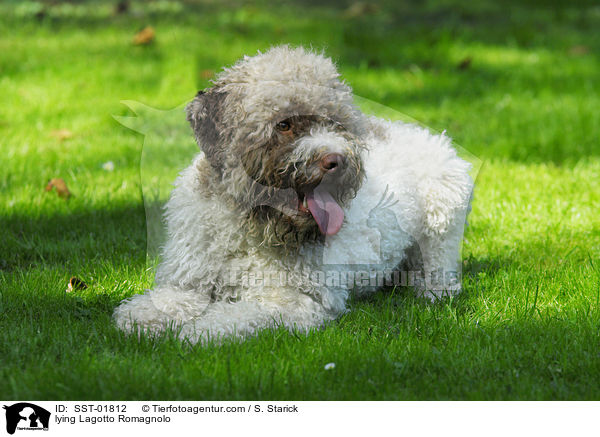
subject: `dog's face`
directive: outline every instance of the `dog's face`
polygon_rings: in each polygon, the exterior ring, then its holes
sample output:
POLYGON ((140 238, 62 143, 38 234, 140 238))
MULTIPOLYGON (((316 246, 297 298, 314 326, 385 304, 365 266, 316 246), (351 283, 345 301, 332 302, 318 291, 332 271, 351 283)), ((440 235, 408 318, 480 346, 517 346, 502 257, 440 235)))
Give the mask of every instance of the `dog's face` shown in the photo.
POLYGON ((255 144, 240 151, 240 161, 245 173, 253 182, 252 216, 259 220, 270 222, 273 229, 282 228, 293 233, 298 240, 317 235, 332 235, 338 232, 344 221, 344 205, 354 197, 362 182, 364 175, 361 153, 363 147, 360 139, 335 120, 316 115, 295 115, 276 122, 268 139, 262 143, 255 144))
MULTIPOLYGON (((356 194, 364 178, 362 155, 364 144, 358 130, 336 109, 335 100, 341 91, 327 87, 310 87, 314 95, 305 95, 288 84, 278 82, 258 83, 250 90, 250 85, 217 86, 199 94, 187 107, 188 118, 195 133, 197 141, 211 166, 215 184, 221 187, 221 191, 234 200, 252 229, 260 233, 266 243, 280 245, 292 245, 338 233, 343 223, 345 206, 356 194), (322 98, 322 104, 315 103, 315 95, 322 98)), ((336 105, 345 109, 350 105, 344 102, 336 105)))

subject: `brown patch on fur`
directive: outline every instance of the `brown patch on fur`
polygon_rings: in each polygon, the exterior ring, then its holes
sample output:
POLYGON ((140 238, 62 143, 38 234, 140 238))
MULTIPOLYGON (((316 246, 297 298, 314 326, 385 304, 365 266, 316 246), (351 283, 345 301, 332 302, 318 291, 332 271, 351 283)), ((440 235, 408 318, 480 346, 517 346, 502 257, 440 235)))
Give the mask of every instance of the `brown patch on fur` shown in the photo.
POLYGON ((225 144, 228 142, 226 137, 223 122, 224 101, 228 94, 214 89, 205 92, 201 90, 190 104, 186 105, 187 119, 193 130, 198 144, 204 152, 207 159, 215 169, 221 171, 224 166, 226 151, 225 144))
POLYGON ((217 175, 215 171, 207 160, 200 160, 196 165, 197 172, 198 178, 198 182, 201 187, 206 187, 211 186, 214 180, 217 175))
POLYGON ((240 155, 241 164, 249 179, 249 184, 242 202, 250 206, 247 215, 247 224, 249 231, 257 234, 264 244, 284 246, 297 246, 306 241, 312 241, 323 237, 314 219, 310 214, 299 212, 297 206, 303 199, 306 193, 323 183, 327 184, 330 192, 342 206, 356 195, 364 177, 364 172, 360 155, 362 145, 358 138, 349 133, 338 123, 319 116, 308 115, 291 117, 283 120, 291 125, 289 130, 282 131, 276 128, 265 144, 248 146, 240 155), (335 132, 345 138, 349 146, 345 154, 345 166, 334 176, 324 174, 319 164, 322 158, 330 152, 326 150, 316 151, 301 161, 293 161, 293 152, 298 145, 297 141, 317 127, 323 127, 335 132))

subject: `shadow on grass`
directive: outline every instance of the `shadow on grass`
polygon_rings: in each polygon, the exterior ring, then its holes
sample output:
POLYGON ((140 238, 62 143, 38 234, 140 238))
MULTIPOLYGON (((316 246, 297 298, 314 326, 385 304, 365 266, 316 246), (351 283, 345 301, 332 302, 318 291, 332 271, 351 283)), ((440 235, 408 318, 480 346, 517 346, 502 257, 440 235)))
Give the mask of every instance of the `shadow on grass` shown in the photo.
POLYGON ((4 234, 0 247, 3 257, 0 261, 0 271, 8 273, 37 268, 66 269, 75 267, 80 268, 91 263, 144 263, 146 252, 146 229, 143 206, 133 204, 110 205, 105 208, 93 209, 77 208, 73 211, 68 212, 41 214, 34 216, 29 212, 13 212, 10 216, 0 217, 0 225, 4 234))

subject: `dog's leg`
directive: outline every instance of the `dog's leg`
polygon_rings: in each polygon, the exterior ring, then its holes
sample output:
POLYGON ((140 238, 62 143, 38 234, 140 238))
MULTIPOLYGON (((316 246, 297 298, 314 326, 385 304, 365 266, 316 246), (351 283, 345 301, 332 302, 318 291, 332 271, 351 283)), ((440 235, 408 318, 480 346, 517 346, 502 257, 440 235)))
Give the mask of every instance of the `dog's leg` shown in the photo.
POLYGON ((428 176, 420 182, 419 189, 425 212, 422 229, 417 238, 417 242, 422 255, 424 282, 418 294, 433 300, 446 296, 458 294, 461 290, 460 275, 461 271, 460 251, 467 215, 470 209, 470 203, 473 187, 473 182, 469 174, 470 164, 459 158, 453 153, 448 153, 445 159, 434 161, 432 165, 428 166, 428 176))
POLYGON ((417 295, 434 301, 441 298, 456 295, 461 292, 461 268, 460 251, 464 227, 464 220, 460 214, 445 233, 441 235, 424 235, 418 241, 418 249, 420 249, 422 261, 422 277, 420 282, 416 284, 417 295))
POLYGON ((150 291, 149 290, 144 294, 135 295, 125 300, 114 310, 113 317, 118 327, 125 331, 130 332, 141 330, 147 330, 156 332, 164 330, 168 322, 168 315, 157 309, 149 295, 150 291))
POLYGON ((125 331, 161 332, 168 328, 174 329, 180 338, 189 340, 195 343, 199 341, 218 340, 228 337, 248 337, 263 329, 284 327, 292 331, 306 332, 336 318, 333 310, 329 311, 312 297, 294 290, 279 291, 279 295, 274 294, 236 302, 225 300, 210 303, 203 294, 192 291, 163 288, 148 290, 145 294, 132 296, 115 309, 114 318, 118 326, 125 331))
POLYGON ((237 337, 244 338, 253 335, 263 329, 283 327, 291 331, 307 332, 322 325, 326 322, 334 319, 335 315, 324 310, 323 306, 319 304, 307 295, 299 295, 296 291, 296 296, 292 301, 285 303, 267 299, 232 302, 222 301, 211 303, 200 317, 184 323, 179 334, 181 338, 187 339, 193 342, 213 340, 217 341, 229 337, 237 337))
POLYGON ((197 292, 193 290, 184 290, 167 287, 156 287, 143 294, 135 295, 123 301, 115 310, 113 316, 118 326, 127 331, 143 330, 147 331, 158 332, 170 327, 175 329, 202 315, 210 302, 210 298, 206 295, 197 292))

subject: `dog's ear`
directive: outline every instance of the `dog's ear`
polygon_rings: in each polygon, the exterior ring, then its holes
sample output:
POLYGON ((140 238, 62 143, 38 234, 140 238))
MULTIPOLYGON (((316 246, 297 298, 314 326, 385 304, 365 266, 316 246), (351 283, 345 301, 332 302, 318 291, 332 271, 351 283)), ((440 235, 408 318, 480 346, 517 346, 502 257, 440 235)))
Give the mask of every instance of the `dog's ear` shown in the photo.
POLYGON ((214 168, 221 170, 224 162, 224 151, 222 133, 224 127, 223 122, 224 103, 227 93, 212 89, 199 91, 195 98, 186 106, 187 119, 193 129, 196 141, 208 160, 214 168))

